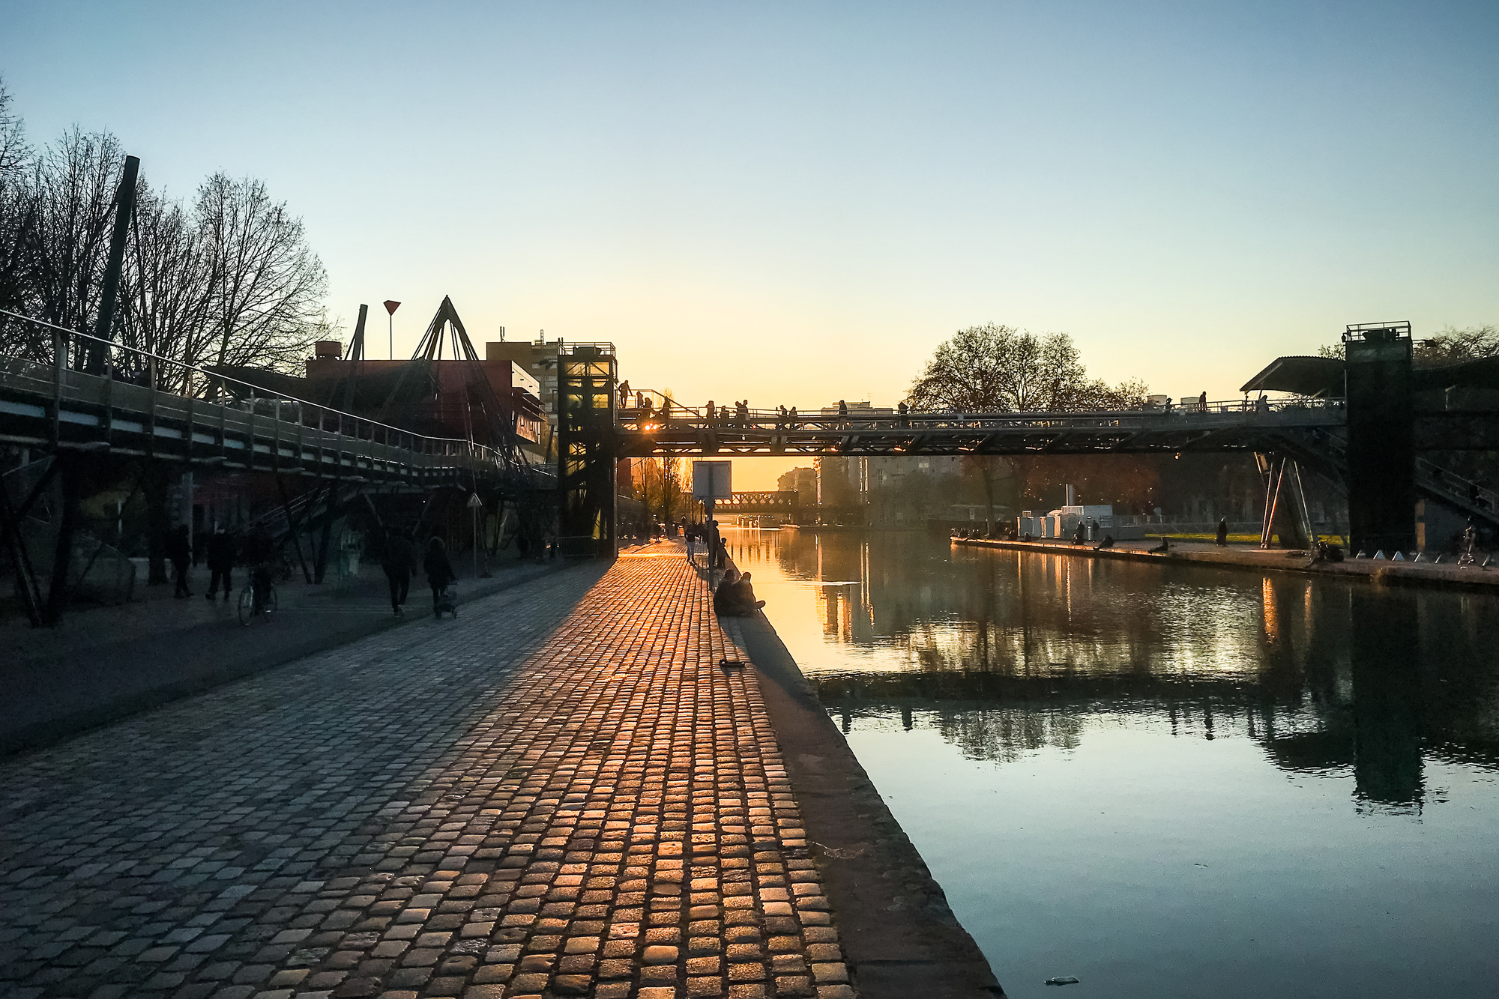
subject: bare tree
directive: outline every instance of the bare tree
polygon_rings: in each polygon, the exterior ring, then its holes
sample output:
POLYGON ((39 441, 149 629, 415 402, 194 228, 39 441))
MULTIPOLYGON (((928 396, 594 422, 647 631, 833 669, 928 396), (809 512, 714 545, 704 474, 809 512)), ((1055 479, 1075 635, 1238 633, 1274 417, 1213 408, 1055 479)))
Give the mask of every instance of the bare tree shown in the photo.
MULTIPOLYGON (((49 322, 86 334, 92 334, 98 304, 102 276, 107 257, 115 197, 125 157, 117 139, 109 133, 85 133, 75 127, 66 132, 58 143, 45 151, 36 169, 38 208, 32 289, 34 310, 49 322)), ((75 343, 75 352, 82 352, 82 345, 75 343)))
POLYGON ((328 287, 324 266, 307 245, 302 221, 289 213, 284 203, 272 202, 262 181, 251 179, 234 180, 221 173, 210 177, 199 190, 192 210, 195 222, 213 265, 214 296, 209 317, 217 339, 214 363, 221 365, 257 364, 287 369, 302 359, 313 341, 327 334, 329 327, 323 302, 328 287))
MULTIPOLYGON (((1066 333, 1035 334, 992 323, 961 330, 939 347, 911 388, 909 402, 917 411, 1015 412, 1135 409, 1143 403, 1148 390, 1143 382, 1134 379, 1114 387, 1088 377, 1077 348, 1066 333)), ((999 483, 1013 470, 1026 474, 1033 459, 1006 459, 982 455, 965 455, 964 472, 980 479, 988 509, 988 527, 992 534, 999 483)))
MULTIPOLYGON (((26 251, 35 214, 35 200, 26 179, 26 167, 32 154, 25 138, 23 121, 13 112, 11 96, 0 78, 0 308, 17 311, 22 307, 28 256, 26 251)), ((9 343, 13 335, 5 318, 0 316, 0 346, 9 343)))
MULTIPOLYGON (((215 295, 213 258, 180 203, 167 199, 141 180, 137 189, 136 211, 121 289, 120 343, 196 366, 218 346, 219 335, 209 321, 215 295)), ((184 370, 161 371, 163 387, 188 394, 204 386, 194 385, 184 370)))
POLYGON ((4 181, 13 173, 18 173, 30 157, 30 149, 25 138, 24 121, 13 111, 13 99, 0 76, 0 182, 4 181))
POLYGON ((1076 347, 1067 333, 1034 334, 991 323, 962 330, 940 345, 912 387, 909 400, 914 409, 925 411, 1001 412, 1058 411, 1125 406, 1144 397, 1145 386, 1136 380, 1111 389, 1101 381, 1089 379, 1076 347))

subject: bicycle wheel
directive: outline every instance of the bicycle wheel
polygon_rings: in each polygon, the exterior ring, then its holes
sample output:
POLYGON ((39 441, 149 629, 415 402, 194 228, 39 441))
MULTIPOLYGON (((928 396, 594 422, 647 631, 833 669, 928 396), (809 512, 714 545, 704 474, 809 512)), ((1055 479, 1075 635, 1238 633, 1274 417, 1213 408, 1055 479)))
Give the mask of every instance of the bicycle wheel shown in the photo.
POLYGON ((267 621, 273 616, 277 608, 277 591, 273 585, 268 587, 263 599, 262 612, 267 621))
POLYGON ((241 591, 238 603, 238 620, 242 626, 249 626, 253 612, 253 590, 248 586, 241 591))

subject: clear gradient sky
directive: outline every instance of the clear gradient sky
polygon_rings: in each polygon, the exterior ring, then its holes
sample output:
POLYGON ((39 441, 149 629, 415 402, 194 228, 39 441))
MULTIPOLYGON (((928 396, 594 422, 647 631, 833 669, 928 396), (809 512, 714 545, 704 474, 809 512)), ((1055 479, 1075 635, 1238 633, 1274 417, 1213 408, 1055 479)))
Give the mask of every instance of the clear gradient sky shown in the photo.
MULTIPOLYGON (((599 3, 0 3, 0 69, 36 142, 73 124, 116 132, 152 182, 184 197, 212 170, 259 176, 302 217, 331 277, 331 310, 351 322, 359 304, 398 298, 397 354, 409 353, 444 293, 450 295, 476 341, 498 335, 614 341, 631 383, 671 389, 683 400, 819 407, 842 398, 894 403, 936 344, 960 327, 991 321, 1074 336, 1092 373, 1112 381, 1138 375, 1159 392, 1225 398, 1272 357, 1335 341, 1345 323, 1409 318, 1419 334, 1499 320, 1499 3, 599 3)), ((767 486, 789 462, 739 463, 736 486, 767 486)))

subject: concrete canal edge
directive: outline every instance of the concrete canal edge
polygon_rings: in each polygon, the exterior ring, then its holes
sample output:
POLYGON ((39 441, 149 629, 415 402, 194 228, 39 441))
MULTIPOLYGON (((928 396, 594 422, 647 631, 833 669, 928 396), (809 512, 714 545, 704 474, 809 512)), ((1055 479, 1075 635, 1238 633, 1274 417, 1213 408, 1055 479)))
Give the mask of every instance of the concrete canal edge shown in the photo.
POLYGON ((931 999, 992 999, 1005 995, 980 948, 953 915, 944 893, 854 755, 842 733, 823 708, 778 634, 763 615, 750 619, 721 618, 725 630, 745 651, 758 672, 763 699, 777 736, 829 900, 836 915, 848 965, 863 999, 903 999, 917 995, 931 999))
POLYGON ((1346 581, 1362 581, 1378 586, 1416 587, 1478 592, 1499 593, 1499 573, 1486 568, 1366 559, 1350 559, 1336 563, 1318 560, 1299 552, 1224 549, 1205 550, 1209 545, 1175 544, 1165 553, 1120 546, 1104 549, 1087 544, 955 537, 950 540, 953 546, 1004 550, 1082 558, 1152 562, 1157 564, 1190 565, 1337 578, 1346 581))

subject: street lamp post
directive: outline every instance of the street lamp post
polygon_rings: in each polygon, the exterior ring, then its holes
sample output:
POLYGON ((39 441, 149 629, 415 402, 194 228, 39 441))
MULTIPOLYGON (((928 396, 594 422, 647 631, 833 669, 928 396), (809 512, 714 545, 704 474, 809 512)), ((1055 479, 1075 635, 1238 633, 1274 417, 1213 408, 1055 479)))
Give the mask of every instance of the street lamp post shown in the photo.
POLYGON ((388 313, 389 324, 388 328, 390 359, 394 360, 393 345, 393 314, 401 303, 393 300, 387 300, 383 303, 388 313))
POLYGON ((479 566, 479 518, 483 503, 476 491, 470 495, 467 504, 468 508, 472 511, 473 519, 473 555, 474 577, 476 581, 480 577, 479 566))

